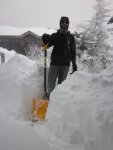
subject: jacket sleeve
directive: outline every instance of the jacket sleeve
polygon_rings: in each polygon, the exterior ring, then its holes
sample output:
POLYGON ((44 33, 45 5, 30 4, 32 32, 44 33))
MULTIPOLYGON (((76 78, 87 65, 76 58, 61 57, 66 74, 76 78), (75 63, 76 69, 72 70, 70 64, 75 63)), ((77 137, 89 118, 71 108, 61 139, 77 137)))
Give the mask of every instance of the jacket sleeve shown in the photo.
POLYGON ((73 71, 77 71, 76 57, 76 45, 75 40, 73 34, 71 38, 71 42, 70 45, 71 43, 70 48, 71 54, 71 58, 73 69, 73 71))
POLYGON ((55 41, 55 33, 53 33, 50 37, 49 43, 48 47, 50 47, 54 45, 55 41))
POLYGON ((73 64, 75 62, 76 64, 76 45, 75 40, 73 34, 71 37, 70 47, 71 55, 71 60, 73 64))
POLYGON ((42 40, 45 45, 48 44, 48 47, 52 47, 50 46, 54 45, 54 40, 55 34, 54 33, 51 35, 44 33, 42 36, 42 40))

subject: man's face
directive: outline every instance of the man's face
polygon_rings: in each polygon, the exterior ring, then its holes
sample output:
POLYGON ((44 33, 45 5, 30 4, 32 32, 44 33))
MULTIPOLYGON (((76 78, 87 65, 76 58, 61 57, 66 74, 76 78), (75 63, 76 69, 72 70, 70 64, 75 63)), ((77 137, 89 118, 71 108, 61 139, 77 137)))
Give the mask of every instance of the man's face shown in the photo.
POLYGON ((62 20, 60 23, 60 28, 63 30, 68 30, 69 24, 70 23, 66 20, 62 20))

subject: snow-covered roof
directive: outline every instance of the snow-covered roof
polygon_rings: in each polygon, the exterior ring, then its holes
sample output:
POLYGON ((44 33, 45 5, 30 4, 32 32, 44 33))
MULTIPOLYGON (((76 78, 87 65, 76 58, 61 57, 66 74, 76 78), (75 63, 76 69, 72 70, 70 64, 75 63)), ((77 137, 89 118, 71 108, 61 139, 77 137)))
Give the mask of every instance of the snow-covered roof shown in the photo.
POLYGON ((8 35, 21 35, 25 33, 26 32, 30 31, 34 33, 39 36, 42 36, 43 33, 51 34, 57 31, 54 29, 39 28, 20 28, 14 27, 4 26, 0 26, 0 35, 5 35, 3 36, 8 35))

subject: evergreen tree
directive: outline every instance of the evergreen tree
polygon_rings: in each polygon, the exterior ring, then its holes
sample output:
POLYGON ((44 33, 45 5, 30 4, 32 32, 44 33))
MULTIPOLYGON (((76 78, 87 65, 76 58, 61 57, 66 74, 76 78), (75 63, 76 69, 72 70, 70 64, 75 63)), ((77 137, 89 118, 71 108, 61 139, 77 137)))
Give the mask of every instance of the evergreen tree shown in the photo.
POLYGON ((108 47, 108 45, 106 41, 106 40, 108 37, 107 31, 105 26, 107 22, 108 13, 112 10, 110 10, 106 9, 107 3, 106 4, 105 0, 96 0, 97 4, 97 5, 94 6, 94 8, 96 12, 94 16, 91 20, 90 23, 89 28, 85 34, 87 40, 86 44, 90 50, 89 50, 91 55, 94 56, 96 55, 97 56, 100 54, 105 54, 108 47))
POLYGON ((93 17, 90 21, 88 26, 87 26, 85 31, 82 37, 81 36, 82 41, 82 45, 85 45, 87 48, 87 52, 90 56, 90 58, 92 57, 91 61, 91 65, 87 64, 91 67, 93 67, 93 72, 99 72, 107 67, 108 59, 107 60, 108 54, 108 50, 110 47, 107 42, 108 37, 109 39, 108 33, 106 27, 107 22, 107 18, 110 16, 108 15, 111 10, 106 8, 107 4, 105 1, 106 0, 96 0, 96 5, 94 6, 95 12, 94 16, 93 17), (97 62, 99 63, 98 66, 98 71, 97 70, 96 65, 97 67, 97 62), (99 70, 99 64, 100 66, 101 69, 99 70), (98 59, 102 59, 100 60, 98 62, 98 59), (95 60, 96 62, 94 62, 95 60))

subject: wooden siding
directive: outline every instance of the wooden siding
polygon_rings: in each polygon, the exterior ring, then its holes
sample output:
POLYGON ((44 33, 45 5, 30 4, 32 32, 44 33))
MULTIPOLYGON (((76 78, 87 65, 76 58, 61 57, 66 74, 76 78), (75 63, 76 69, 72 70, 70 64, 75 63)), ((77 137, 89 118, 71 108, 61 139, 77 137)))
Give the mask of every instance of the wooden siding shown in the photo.
POLYGON ((1 35, 0 38, 0 47, 1 47, 5 48, 9 50, 14 50, 18 53, 21 54, 26 55, 27 47, 27 45, 31 43, 32 44, 37 44, 38 47, 41 47, 42 45, 42 41, 41 37, 36 35, 33 33, 29 31, 24 34, 19 36, 5 36, 1 35))

